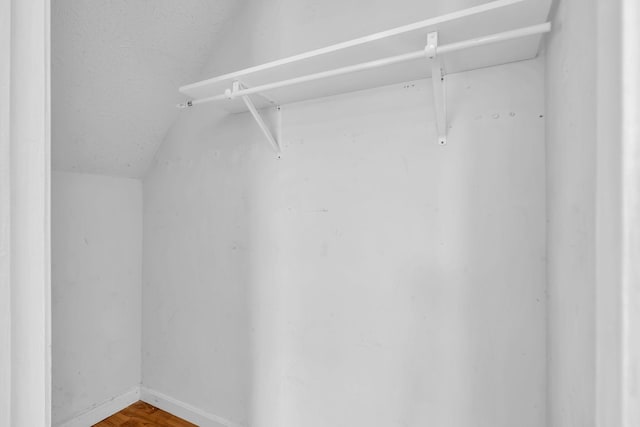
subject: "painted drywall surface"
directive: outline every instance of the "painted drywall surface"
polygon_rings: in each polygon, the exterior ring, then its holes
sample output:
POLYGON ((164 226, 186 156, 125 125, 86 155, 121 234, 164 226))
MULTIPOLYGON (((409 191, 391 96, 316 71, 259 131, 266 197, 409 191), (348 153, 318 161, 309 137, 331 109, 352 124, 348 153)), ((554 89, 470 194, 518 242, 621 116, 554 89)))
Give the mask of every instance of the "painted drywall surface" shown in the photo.
MULTIPOLYGON (((70 0, 52 1, 53 146, 53 167, 57 170, 135 177, 145 174, 158 146, 178 114, 174 104, 184 101, 177 91, 178 86, 221 72, 226 72, 359 36, 485 3, 490 0, 347 0, 337 1, 315 0, 222 0, 136 1, 118 0, 85 2, 70 0), (214 60, 200 73, 210 57, 214 60)), ((525 0, 547 3, 552 0, 525 0)))
POLYGON ((548 293, 548 426, 553 427, 594 426, 595 346, 595 254, 596 98, 595 1, 561 0, 553 15, 554 30, 548 42, 546 64, 547 142, 548 293))
POLYGON ((286 107, 283 111, 283 158, 278 160, 248 115, 223 116, 211 105, 189 111, 173 127, 144 183, 143 385, 211 413, 250 426, 425 426, 543 426, 545 422, 545 208, 543 67, 541 61, 528 61, 448 77, 449 146, 436 144, 429 79, 286 107))
POLYGON ((225 26, 239 1, 228 0, 132 1, 123 0, 93 1, 56 0, 52 2, 53 150, 53 165, 56 170, 134 177, 139 177, 144 174, 165 134, 178 114, 174 104, 182 100, 176 88, 196 78, 209 57, 216 36, 225 26))
POLYGON ((53 376, 53 424, 55 425, 135 387, 140 384, 141 318, 142 207, 142 186, 138 180, 82 174, 56 172, 53 176, 52 205, 52 246, 53 376))

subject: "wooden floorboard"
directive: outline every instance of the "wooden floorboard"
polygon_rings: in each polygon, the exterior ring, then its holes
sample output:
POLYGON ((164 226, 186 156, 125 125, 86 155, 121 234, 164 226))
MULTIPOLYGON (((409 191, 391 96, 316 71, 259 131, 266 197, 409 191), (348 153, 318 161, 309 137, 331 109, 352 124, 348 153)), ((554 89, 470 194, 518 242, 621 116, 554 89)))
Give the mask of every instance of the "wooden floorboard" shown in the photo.
POLYGON ((186 421, 147 403, 139 401, 117 413, 94 425, 93 427, 197 427, 196 425, 186 421))

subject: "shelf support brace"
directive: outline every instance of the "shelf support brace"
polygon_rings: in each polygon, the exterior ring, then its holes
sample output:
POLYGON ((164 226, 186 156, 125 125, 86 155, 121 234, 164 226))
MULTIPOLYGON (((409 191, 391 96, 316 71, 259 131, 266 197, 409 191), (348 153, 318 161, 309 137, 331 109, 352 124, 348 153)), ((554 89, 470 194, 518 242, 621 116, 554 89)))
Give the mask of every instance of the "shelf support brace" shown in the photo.
POLYGON ((446 103, 446 97, 444 75, 441 58, 438 55, 438 32, 430 32, 427 37, 427 44, 425 48, 425 54, 431 61, 433 93, 438 141, 441 146, 447 144, 447 126, 446 103))
MULTIPOLYGON (((264 135, 276 152, 279 159, 281 156, 281 149, 278 142, 267 125, 255 106, 249 95, 240 95, 243 101, 264 135)), ((239 81, 233 81, 233 88, 230 92, 227 92, 229 98, 231 99, 235 98, 234 93, 245 88, 239 81)), ((281 114, 279 106, 277 114, 281 114)))

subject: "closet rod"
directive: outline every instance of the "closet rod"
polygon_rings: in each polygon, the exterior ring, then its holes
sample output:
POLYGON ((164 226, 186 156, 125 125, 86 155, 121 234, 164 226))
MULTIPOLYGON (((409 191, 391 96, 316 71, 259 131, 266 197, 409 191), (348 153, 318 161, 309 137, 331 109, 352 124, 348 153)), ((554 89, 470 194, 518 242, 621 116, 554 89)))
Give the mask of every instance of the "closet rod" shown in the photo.
MULTIPOLYGON (((281 81, 238 90, 227 89, 224 94, 192 100, 187 102, 186 106, 190 106, 209 102, 235 98, 268 91, 288 86, 337 76, 372 69, 427 57, 424 49, 409 53, 390 57, 327 71, 316 73, 281 81)), ((499 42, 550 32, 552 25, 548 22, 532 26, 484 36, 440 46, 436 49, 438 55, 499 42)))

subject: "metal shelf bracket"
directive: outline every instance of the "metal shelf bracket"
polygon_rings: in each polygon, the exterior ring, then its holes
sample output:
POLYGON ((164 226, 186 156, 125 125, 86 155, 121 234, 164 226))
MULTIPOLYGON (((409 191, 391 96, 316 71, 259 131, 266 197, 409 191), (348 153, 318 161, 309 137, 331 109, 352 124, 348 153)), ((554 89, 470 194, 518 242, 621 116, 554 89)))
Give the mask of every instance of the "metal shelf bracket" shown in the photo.
MULTIPOLYGON (((240 95, 241 98, 262 132, 277 154, 277 158, 281 158, 281 149, 277 139, 274 136, 256 107, 249 95, 240 95)), ((248 89, 246 86, 239 81, 234 81, 233 84, 232 89, 225 92, 228 98, 232 99, 236 98, 236 93, 241 90, 248 89)), ((281 125, 281 111, 280 106, 277 106, 278 124, 279 128, 281 125)))
POLYGON ((447 126, 446 103, 446 97, 444 73, 441 59, 438 55, 438 32, 430 32, 427 36, 427 44, 425 48, 425 54, 431 60, 432 76, 433 94, 438 142, 441 146, 447 144, 447 126))

